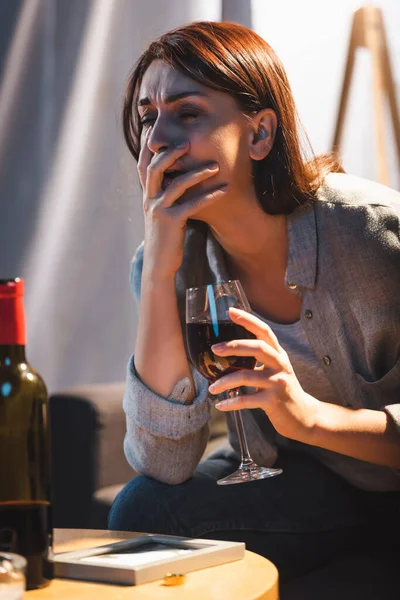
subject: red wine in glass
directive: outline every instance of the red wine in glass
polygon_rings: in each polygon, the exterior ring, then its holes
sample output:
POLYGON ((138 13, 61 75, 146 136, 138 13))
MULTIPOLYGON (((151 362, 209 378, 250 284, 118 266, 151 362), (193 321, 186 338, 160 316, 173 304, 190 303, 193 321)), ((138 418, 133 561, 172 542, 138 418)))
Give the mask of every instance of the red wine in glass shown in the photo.
POLYGON ((186 332, 191 360, 201 374, 212 383, 221 377, 239 370, 246 369, 253 370, 257 362, 254 357, 241 357, 235 356, 225 357, 221 357, 214 354, 211 349, 212 345, 218 343, 241 339, 255 339, 255 336, 242 327, 231 322, 218 321, 216 328, 209 322, 194 322, 186 324, 186 332))

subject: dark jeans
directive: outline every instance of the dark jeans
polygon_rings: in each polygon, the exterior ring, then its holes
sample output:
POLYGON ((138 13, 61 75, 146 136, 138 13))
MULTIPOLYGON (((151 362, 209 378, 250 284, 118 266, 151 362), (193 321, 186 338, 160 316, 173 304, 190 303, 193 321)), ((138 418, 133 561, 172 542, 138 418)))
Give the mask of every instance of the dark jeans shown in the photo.
POLYGON ((168 485, 144 476, 138 476, 125 486, 116 498, 110 510, 109 529, 155 533, 245 542, 247 549, 267 557, 277 566, 282 581, 295 577, 324 564, 339 554, 372 547, 388 548, 388 536, 392 536, 390 544, 397 545, 399 527, 396 532, 393 524, 399 521, 400 492, 384 493, 368 492, 355 488, 310 456, 299 452, 281 450, 276 466, 283 468, 283 474, 262 481, 224 486, 217 485, 216 480, 234 471, 238 465, 237 456, 224 449, 200 464, 191 479, 179 485, 168 485))

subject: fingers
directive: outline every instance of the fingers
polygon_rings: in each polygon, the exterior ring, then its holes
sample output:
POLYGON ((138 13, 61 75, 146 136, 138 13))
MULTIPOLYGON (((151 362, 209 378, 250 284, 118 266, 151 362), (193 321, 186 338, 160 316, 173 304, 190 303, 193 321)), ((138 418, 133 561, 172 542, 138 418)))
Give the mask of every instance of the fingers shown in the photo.
POLYGON ((225 412, 226 411, 261 408, 267 412, 268 406, 270 406, 271 394, 265 390, 262 391, 232 398, 216 403, 215 407, 220 410, 225 412))
POLYGON ((149 128, 142 137, 141 144, 141 148, 138 159, 137 167, 140 183, 143 189, 147 188, 146 187, 147 168, 153 156, 153 154, 150 150, 147 143, 150 131, 149 128))
POLYGON ((182 143, 156 155, 155 154, 147 167, 146 174, 146 186, 147 196, 150 198, 154 198, 160 195, 162 191, 162 187, 164 172, 170 167, 182 156, 186 153, 189 147, 188 142, 182 142, 182 143))
POLYGON ((209 165, 186 173, 177 177, 171 184, 164 193, 163 206, 167 208, 172 206, 183 194, 187 190, 197 184, 215 175, 219 170, 219 165, 216 163, 210 163, 209 165))
POLYGON ((218 344, 212 345, 211 348, 214 354, 218 356, 252 356, 265 365, 269 369, 275 370, 283 368, 282 367, 281 355, 270 345, 262 339, 253 340, 245 339, 243 340, 234 340, 218 344))
POLYGON ((270 376, 274 374, 274 371, 265 369, 258 369, 255 371, 243 369, 220 378, 209 387, 209 391, 213 394, 217 394, 243 386, 267 389, 271 385, 270 376))
POLYGON ((195 216, 205 205, 209 206, 226 194, 229 188, 227 184, 223 184, 208 192, 202 194, 183 203, 185 204, 173 206, 168 209, 173 215, 177 216, 180 220, 185 221, 195 216))
POLYGON ((234 322, 239 324, 252 333, 259 339, 265 340, 272 348, 278 352, 281 352, 281 347, 276 336, 272 330, 267 324, 257 317, 248 312, 232 307, 229 310, 229 315, 234 322))

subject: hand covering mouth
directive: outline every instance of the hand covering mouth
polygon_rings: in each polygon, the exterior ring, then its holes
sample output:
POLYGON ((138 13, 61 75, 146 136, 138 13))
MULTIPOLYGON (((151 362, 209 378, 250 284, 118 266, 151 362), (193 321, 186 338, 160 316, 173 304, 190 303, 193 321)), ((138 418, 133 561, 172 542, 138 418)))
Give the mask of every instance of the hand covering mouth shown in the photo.
POLYGON ((164 174, 162 184, 162 189, 164 190, 168 188, 176 177, 185 173, 186 171, 175 169, 169 169, 164 172, 164 174))

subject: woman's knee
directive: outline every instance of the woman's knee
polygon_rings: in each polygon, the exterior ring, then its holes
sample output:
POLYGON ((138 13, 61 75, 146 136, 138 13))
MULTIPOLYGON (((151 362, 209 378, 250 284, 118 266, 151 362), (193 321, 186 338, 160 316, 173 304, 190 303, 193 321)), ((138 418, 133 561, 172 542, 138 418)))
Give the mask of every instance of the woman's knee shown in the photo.
POLYGON ((190 494, 191 480, 180 485, 170 485, 162 483, 146 476, 140 475, 131 480, 119 493, 115 499, 110 510, 108 520, 108 527, 113 530, 138 531, 149 533, 159 533, 181 535, 185 535, 185 532, 180 531, 180 526, 174 513, 179 510, 180 500, 185 495, 190 494))
POLYGON ((137 476, 124 486, 114 500, 109 513, 108 520, 108 525, 109 529, 118 530, 135 531, 133 530, 141 531, 137 524, 145 521, 147 515, 151 510, 154 497, 158 495, 158 486, 161 485, 157 481, 145 476, 137 476))
POLYGON ((190 479, 181 484, 173 485, 165 484, 146 476, 140 475, 131 480, 120 492, 115 499, 109 512, 108 525, 109 529, 190 536, 193 527, 198 525, 197 521, 200 515, 214 521, 215 516, 211 507, 213 498, 214 503, 225 505, 221 496, 221 491, 216 484, 217 479, 226 475, 236 469, 238 465, 222 453, 200 464, 190 479))

